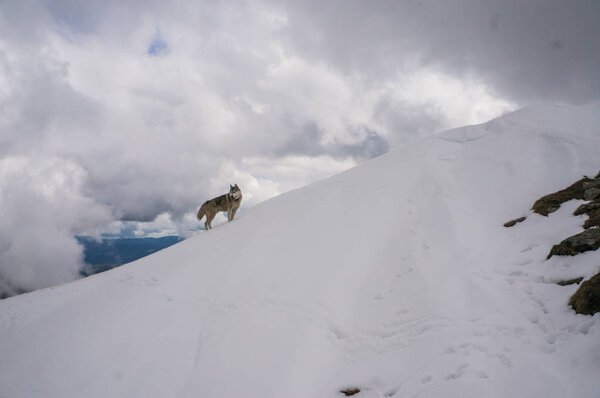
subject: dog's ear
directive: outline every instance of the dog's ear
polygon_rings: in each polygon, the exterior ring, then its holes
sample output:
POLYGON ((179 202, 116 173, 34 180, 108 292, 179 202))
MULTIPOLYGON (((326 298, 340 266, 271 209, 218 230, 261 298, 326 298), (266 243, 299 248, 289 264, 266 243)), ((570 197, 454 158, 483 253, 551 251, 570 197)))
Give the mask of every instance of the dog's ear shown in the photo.
POLYGON ((233 187, 230 183, 230 190, 234 188, 233 187))
POLYGON ((235 188, 239 189, 238 185, 236 184, 235 183, 235 188))

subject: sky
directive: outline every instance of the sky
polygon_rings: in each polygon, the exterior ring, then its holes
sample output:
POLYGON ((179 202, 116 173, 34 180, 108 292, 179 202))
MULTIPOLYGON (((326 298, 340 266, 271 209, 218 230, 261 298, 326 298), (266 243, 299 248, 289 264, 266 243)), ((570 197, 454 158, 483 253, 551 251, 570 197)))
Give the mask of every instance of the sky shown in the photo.
POLYGON ((227 192, 229 184, 238 183, 244 194, 242 209, 286 191, 326 177, 415 140, 454 127, 482 122, 530 104, 549 103, 584 104, 600 100, 600 4, 596 1, 466 1, 241 1, 131 1, 5 0, 0 2, 0 291, 13 292, 35 289, 75 278, 83 257, 74 235, 124 234, 133 236, 188 235, 199 226, 194 216, 201 202, 227 192))

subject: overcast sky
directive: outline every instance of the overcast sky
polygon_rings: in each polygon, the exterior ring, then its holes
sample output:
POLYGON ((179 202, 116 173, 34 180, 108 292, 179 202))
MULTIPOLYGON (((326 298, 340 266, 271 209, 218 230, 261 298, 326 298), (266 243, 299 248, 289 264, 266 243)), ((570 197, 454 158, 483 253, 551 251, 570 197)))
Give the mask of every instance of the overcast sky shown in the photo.
POLYGON ((37 288, 73 278, 81 262, 81 250, 72 235, 108 233, 157 234, 168 232, 187 234, 196 227, 195 212, 203 201, 226 192, 230 183, 238 183, 244 193, 244 207, 343 170, 416 139, 453 127, 482 122, 532 103, 586 103, 600 100, 600 4, 597 0, 379 1, 241 1, 138 1, 0 0, 0 291, 37 288))

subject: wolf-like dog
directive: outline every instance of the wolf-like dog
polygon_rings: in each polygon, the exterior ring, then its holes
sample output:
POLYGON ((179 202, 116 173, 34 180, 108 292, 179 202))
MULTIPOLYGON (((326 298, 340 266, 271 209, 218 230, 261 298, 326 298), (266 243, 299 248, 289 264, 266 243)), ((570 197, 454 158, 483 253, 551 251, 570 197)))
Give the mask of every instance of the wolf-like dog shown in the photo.
POLYGON ((200 222, 205 215, 206 218, 205 226, 206 230, 212 229, 211 222, 220 211, 227 212, 228 218, 228 223, 234 219, 236 213, 240 206, 242 198, 242 192, 236 183, 233 187, 231 184, 229 193, 220 196, 207 201, 201 206, 197 214, 197 218, 200 222))

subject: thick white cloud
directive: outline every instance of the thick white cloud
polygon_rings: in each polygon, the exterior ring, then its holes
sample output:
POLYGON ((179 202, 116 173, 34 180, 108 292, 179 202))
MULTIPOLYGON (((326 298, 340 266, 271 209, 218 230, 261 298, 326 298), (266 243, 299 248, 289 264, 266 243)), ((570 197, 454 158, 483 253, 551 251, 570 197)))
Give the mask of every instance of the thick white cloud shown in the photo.
POLYGON ((324 4, 317 0, 297 1, 291 0, 284 2, 273 0, 272 4, 290 16, 287 34, 290 44, 298 55, 334 65, 346 73, 359 73, 373 79, 387 80, 388 76, 396 71, 409 74, 425 66, 455 77, 480 80, 497 94, 517 103, 550 101, 579 102, 600 99, 600 82, 597 66, 600 62, 600 4, 595 0, 583 0, 575 3, 561 0, 517 0, 495 1, 464 0, 438 1, 434 0, 406 1, 384 0, 373 2, 354 0, 333 0, 324 4))
POLYGON ((312 2, 228 1, 202 2, 14 0, 0 4, 0 156, 3 162, 2 205, 21 216, 29 211, 26 203, 36 202, 47 217, 18 223, 16 215, 3 223, 0 234, 15 243, 3 246, 2 264, 13 264, 3 277, 16 288, 28 289, 65 279, 77 269, 81 250, 70 237, 76 231, 92 233, 128 230, 133 234, 190 233, 195 225, 194 213, 204 200, 223 193, 235 181, 243 188, 245 207, 344 169, 409 141, 444 129, 486 120, 533 100, 583 101, 599 97, 597 3, 581 2, 577 8, 563 2, 409 2, 312 2), (73 183, 67 200, 38 192, 40 173, 70 176, 62 180, 47 180, 51 190, 60 191, 73 183), (46 235, 54 251, 37 258, 26 250, 46 235), (15 273, 19 265, 23 274, 41 275, 32 283, 15 273), (53 280, 52 268, 65 264, 53 280), (81 208, 95 209, 91 219, 81 208), (20 192, 16 200, 5 192, 20 192), (19 181, 32 181, 26 190, 19 181))
POLYGON ((43 158, 7 157, 0 161, 0 244, 0 295, 11 295, 21 291, 27 291, 75 279, 78 275, 82 257, 81 248, 74 239, 74 235, 83 231, 92 231, 100 225, 111 220, 111 214, 108 208, 99 205, 82 191, 87 173, 76 164, 57 158, 43 158))

